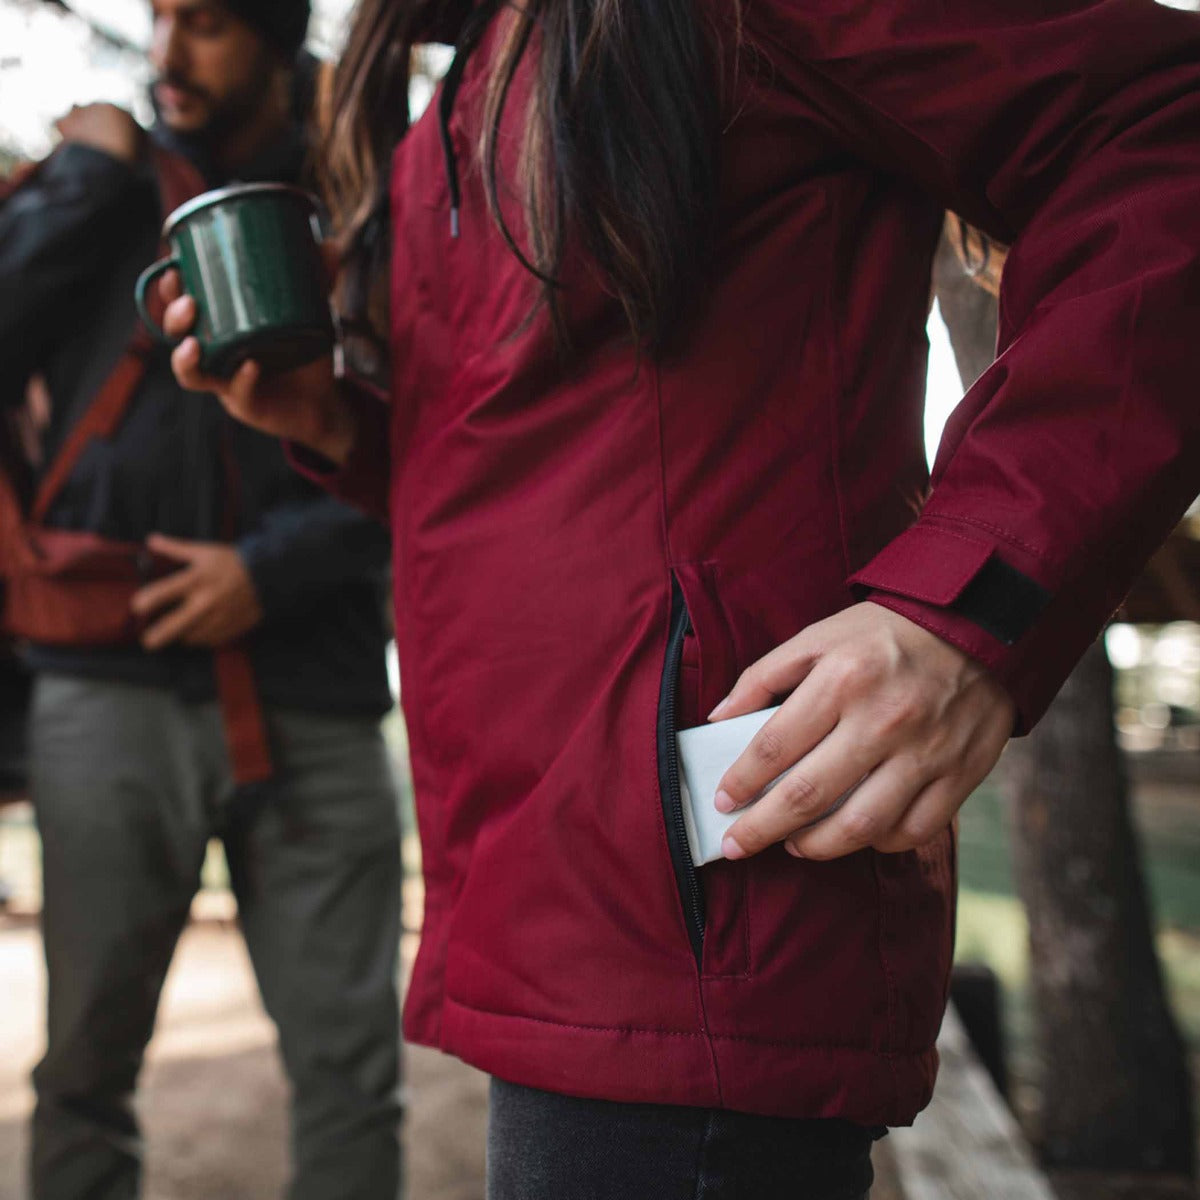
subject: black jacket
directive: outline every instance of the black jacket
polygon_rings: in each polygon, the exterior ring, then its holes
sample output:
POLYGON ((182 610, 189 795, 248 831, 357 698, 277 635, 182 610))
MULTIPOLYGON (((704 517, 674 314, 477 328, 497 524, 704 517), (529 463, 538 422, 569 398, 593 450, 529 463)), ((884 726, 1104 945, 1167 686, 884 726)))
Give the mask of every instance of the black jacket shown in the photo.
MULTIPOLYGON (((331 713, 381 713, 391 704, 385 666, 385 580, 389 538, 382 527, 332 499, 290 470, 279 443, 231 420, 213 398, 185 392, 175 383, 166 349, 157 351, 115 437, 89 445, 47 517, 51 525, 137 542, 153 531, 194 540, 219 540, 226 494, 223 458, 232 456, 240 479, 236 543, 254 580, 266 618, 249 638, 260 692, 265 703, 331 713)), ((52 398, 52 417, 44 438, 45 460, 50 460, 127 345, 137 320, 132 297, 135 278, 158 254, 162 219, 156 183, 149 166, 132 167, 89 147, 62 146, 35 178, 0 207, 0 399, 18 404, 31 374, 43 373, 52 398)), ((173 687, 190 699, 214 695, 211 653, 180 648, 149 654, 136 647, 93 649, 31 646, 27 657, 34 669, 173 687)), ((237 180, 298 181, 305 151, 297 130, 236 175, 237 180)), ((227 183, 204 160, 201 150, 156 128, 153 137, 192 159, 212 187, 227 183)))

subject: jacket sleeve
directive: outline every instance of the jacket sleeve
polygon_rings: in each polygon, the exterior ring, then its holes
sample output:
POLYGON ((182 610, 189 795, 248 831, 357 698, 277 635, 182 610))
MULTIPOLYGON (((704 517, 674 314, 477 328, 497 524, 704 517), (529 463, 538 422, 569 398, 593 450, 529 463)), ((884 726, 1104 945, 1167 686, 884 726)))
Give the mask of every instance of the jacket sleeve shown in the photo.
POLYGON ((267 619, 296 610, 349 583, 373 577, 383 578, 389 558, 389 537, 381 525, 330 497, 316 494, 312 498, 272 507, 238 542, 238 549, 249 572, 267 619))
POLYGON ((1200 17, 1143 0, 964 0, 942 5, 910 0, 770 0, 759 9, 763 38, 784 86, 802 93, 841 145, 885 171, 913 178, 939 201, 1013 247, 1002 287, 998 362, 973 386, 948 425, 934 467, 930 499, 916 522, 850 578, 859 590, 963 648, 992 669, 1016 699, 1021 730, 1032 726, 1200 488, 1200 17))
POLYGON ((338 467, 296 443, 285 443, 285 450, 290 463, 298 472, 330 493, 386 526, 390 525, 389 493, 390 471, 390 405, 371 387, 346 379, 341 384, 345 396, 358 412, 358 433, 350 457, 343 466, 338 467))
POLYGON ((158 201, 151 169, 131 166, 89 147, 68 143, 52 155, 33 176, 0 205, 0 398, 14 404, 23 398, 25 381, 45 362, 58 339, 69 334, 75 316, 87 302, 90 286, 110 262, 129 229, 156 221, 158 201))

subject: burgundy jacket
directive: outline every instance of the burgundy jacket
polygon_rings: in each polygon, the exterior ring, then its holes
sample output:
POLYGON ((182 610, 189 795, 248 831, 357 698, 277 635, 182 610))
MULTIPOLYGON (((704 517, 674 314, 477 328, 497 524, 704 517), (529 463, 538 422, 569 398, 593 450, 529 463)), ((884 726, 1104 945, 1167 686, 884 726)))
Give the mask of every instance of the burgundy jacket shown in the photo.
POLYGON ((963 648, 996 672, 1031 726, 1200 486, 1200 18, 1141 0, 747 0, 739 90, 724 138, 719 246, 683 353, 636 365, 613 305, 580 262, 568 263, 568 300, 579 359, 561 371, 544 316, 520 332, 534 289, 489 219, 474 155, 492 36, 469 62, 450 127, 463 178, 462 236, 452 239, 435 104, 400 146, 393 165, 393 406, 365 407, 367 429, 335 488, 390 521, 394 536, 397 628, 427 883, 424 937, 407 1001, 406 1033, 514 1082, 585 1096, 727 1107, 768 1114, 907 1124, 930 1097, 952 948, 955 866, 951 832, 917 852, 796 862, 777 847, 749 861, 693 869, 680 845, 673 729, 700 722, 751 662, 801 629, 868 594, 963 648), (921 421, 931 258, 946 207, 1014 247, 1004 279, 999 360, 971 390, 944 436, 927 504, 921 421))

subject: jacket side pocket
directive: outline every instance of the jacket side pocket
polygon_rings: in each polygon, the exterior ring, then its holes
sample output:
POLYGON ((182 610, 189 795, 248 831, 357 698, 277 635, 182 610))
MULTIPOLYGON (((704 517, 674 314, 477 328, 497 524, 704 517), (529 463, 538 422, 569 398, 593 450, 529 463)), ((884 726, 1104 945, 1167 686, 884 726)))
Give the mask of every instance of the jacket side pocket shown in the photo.
POLYGON ((702 963, 706 918, 704 893, 689 851, 684 814, 676 736, 679 727, 680 703, 680 687, 686 640, 692 632, 691 620, 678 579, 672 571, 670 622, 659 696, 657 719, 657 748, 659 787, 667 839, 679 897, 690 944, 699 969, 702 963))
MULTIPOLYGON (((674 713, 676 730, 704 724, 708 713, 731 688, 738 674, 729 625, 718 595, 716 565, 704 562, 676 564, 672 584, 687 617, 687 631, 681 642, 674 713)), ((749 971, 749 914, 747 906, 747 863, 714 862, 697 871, 692 865, 685 838, 682 850, 691 875, 695 877, 702 921, 700 942, 692 941, 703 976, 743 976, 749 971)), ((682 898, 688 894, 689 884, 675 867, 682 898)), ((673 734, 670 746, 672 757, 678 754, 673 734)))

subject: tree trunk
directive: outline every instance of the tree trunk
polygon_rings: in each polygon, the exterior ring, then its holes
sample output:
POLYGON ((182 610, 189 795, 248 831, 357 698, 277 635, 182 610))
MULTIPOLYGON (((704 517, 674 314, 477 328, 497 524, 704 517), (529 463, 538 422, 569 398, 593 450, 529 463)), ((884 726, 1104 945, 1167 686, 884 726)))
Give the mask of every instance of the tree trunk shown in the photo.
POLYGON ((1045 1165, 1056 1168, 1193 1173, 1193 1140, 1190 1085, 1185 1048, 1167 1004, 1128 801, 1128 784, 1113 732, 1112 671, 1101 642, 1091 646, 1043 720, 1028 738, 1013 742, 1006 754, 999 780, 1010 810, 1017 884, 1030 922, 1031 973, 1038 1038, 1044 1070, 1039 1140, 1045 1165))
MULTIPOLYGON (((1047 1166, 1067 1169, 1192 1174, 1194 1167, 1191 1093, 1186 1050, 1166 1001, 1129 805, 1128 787, 1115 736, 1111 669, 1101 642, 1087 653, 1033 734, 1008 746, 999 779, 1009 806, 1017 884, 1029 917, 1035 1025, 1044 1065, 1040 1146, 1047 1166)), ((964 384, 972 382, 993 361, 997 302, 965 276, 945 238, 935 263, 935 286, 964 384)))

